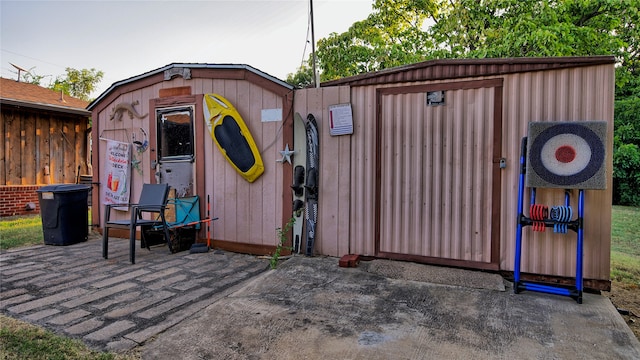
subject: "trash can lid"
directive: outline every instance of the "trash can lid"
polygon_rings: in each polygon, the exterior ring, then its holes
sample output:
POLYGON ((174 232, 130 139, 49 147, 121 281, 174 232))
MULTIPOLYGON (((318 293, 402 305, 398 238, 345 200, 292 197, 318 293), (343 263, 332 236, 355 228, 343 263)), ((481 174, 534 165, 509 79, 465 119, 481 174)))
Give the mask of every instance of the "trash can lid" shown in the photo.
POLYGON ((89 191, 91 187, 87 185, 79 184, 56 184, 52 185, 43 186, 35 192, 50 192, 57 193, 72 192, 85 191, 89 191))

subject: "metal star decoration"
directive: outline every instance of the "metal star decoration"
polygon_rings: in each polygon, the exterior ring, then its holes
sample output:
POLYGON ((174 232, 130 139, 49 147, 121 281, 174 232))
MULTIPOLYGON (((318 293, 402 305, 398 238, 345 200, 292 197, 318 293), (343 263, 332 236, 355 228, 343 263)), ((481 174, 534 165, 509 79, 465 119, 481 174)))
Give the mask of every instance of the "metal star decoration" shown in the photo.
POLYGON ((282 155, 282 159, 275 161, 282 163, 287 162, 290 164, 292 164, 291 160, 291 156, 294 155, 295 151, 290 150, 288 144, 289 143, 287 143, 284 150, 280 151, 281 155, 282 155))

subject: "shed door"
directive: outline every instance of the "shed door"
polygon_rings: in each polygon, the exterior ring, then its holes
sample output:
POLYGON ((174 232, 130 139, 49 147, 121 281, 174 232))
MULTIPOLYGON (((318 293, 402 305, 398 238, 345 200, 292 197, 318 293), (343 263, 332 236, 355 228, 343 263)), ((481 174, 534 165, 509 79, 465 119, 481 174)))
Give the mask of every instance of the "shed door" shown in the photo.
POLYGON ((501 97, 501 81, 494 83, 468 82, 379 90, 379 157, 380 158, 378 256, 478 268, 497 268, 499 261, 499 206, 500 172, 499 168, 501 105, 495 115, 496 94, 501 97), (439 95, 445 95, 439 102, 439 95))
POLYGON ((194 105, 186 106, 156 109, 158 155, 156 174, 158 183, 164 183, 169 184, 171 188, 175 189, 176 197, 194 196, 194 178, 193 173, 195 157, 194 134, 194 105))

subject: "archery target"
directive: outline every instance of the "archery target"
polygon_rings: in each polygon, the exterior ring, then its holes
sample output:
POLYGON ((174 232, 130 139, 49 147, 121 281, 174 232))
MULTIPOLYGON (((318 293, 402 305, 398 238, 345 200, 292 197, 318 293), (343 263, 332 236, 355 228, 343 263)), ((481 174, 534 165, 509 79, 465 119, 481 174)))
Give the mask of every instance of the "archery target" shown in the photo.
POLYGON ((603 121, 586 121, 584 122, 533 122, 529 124, 527 158, 528 162, 526 179, 528 187, 576 189, 606 189, 605 156, 606 132, 607 123, 603 121))

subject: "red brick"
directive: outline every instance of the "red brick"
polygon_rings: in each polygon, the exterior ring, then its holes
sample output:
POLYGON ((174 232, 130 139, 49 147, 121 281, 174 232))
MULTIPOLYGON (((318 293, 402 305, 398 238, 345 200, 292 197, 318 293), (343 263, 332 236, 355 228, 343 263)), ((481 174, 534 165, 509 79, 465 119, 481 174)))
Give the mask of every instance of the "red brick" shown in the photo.
POLYGON ((341 257, 339 261, 339 266, 342 267, 357 267, 359 263, 359 255, 355 254, 349 254, 341 257))

